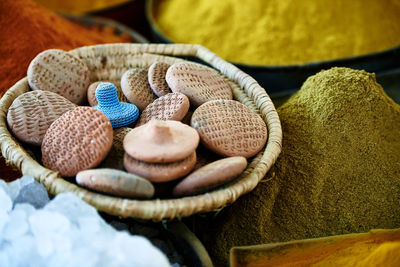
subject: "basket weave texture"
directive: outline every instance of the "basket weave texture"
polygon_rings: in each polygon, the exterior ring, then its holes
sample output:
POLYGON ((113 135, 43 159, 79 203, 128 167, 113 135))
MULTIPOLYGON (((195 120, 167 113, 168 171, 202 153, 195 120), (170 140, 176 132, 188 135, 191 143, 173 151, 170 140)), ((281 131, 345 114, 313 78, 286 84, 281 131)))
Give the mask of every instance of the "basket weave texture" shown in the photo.
MULTIPOLYGON (((142 53, 151 53, 165 56, 190 57, 195 57, 207 63, 218 70, 228 78, 232 87, 234 98, 258 113, 266 123, 268 130, 268 139, 265 147, 249 164, 246 170, 232 183, 225 187, 201 195, 172 199, 136 200, 105 195, 87 190, 71 182, 60 177, 58 173, 44 167, 31 156, 9 132, 6 121, 7 112, 14 99, 23 93, 30 90, 28 85, 27 78, 22 79, 9 89, 0 101, 0 134, 1 152, 8 163, 14 165, 25 175, 31 175, 46 187, 48 192, 55 195, 64 192, 72 192, 99 210, 112 215, 157 221, 189 216, 198 213, 217 210, 235 201, 242 195, 254 189, 274 163, 281 151, 282 133, 279 117, 271 100, 266 92, 254 79, 231 64, 223 60, 207 49, 199 45, 177 44, 108 44, 82 47, 69 52, 85 61, 92 73, 92 81, 101 80, 118 80, 126 70, 135 67, 148 67, 154 61, 154 57, 149 57, 149 63, 138 59, 138 55, 142 53)), ((171 58, 171 64, 176 59, 171 58)))

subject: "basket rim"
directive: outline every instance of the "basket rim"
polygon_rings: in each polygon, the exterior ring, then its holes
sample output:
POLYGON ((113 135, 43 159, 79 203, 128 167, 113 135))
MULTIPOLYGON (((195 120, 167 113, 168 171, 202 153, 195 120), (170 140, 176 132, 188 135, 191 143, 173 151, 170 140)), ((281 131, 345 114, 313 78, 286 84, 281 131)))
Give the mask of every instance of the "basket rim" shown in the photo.
POLYGON ((172 56, 194 56, 211 65, 240 87, 241 99, 237 100, 248 106, 255 105, 268 128, 268 139, 265 147, 248 165, 247 169, 229 186, 198 195, 179 198, 142 200, 129 199, 115 196, 110 196, 90 191, 78 186, 59 176, 58 173, 46 168, 33 159, 17 141, 8 130, 6 120, 8 108, 16 97, 29 89, 27 77, 23 78, 10 88, 0 100, 0 133, 1 151, 8 164, 14 165, 24 174, 32 175, 36 180, 45 185, 48 191, 53 194, 71 191, 99 210, 114 215, 124 217, 131 217, 140 219, 158 221, 180 217, 190 216, 197 213, 215 211, 235 201, 242 195, 251 192, 275 162, 281 151, 282 133, 280 121, 274 105, 265 90, 251 77, 243 72, 233 65, 223 60, 207 49, 199 45, 179 44, 103 44, 97 45, 80 47, 70 51, 76 56, 81 57, 89 56, 93 57, 103 53, 106 56, 145 53, 151 53, 172 56))

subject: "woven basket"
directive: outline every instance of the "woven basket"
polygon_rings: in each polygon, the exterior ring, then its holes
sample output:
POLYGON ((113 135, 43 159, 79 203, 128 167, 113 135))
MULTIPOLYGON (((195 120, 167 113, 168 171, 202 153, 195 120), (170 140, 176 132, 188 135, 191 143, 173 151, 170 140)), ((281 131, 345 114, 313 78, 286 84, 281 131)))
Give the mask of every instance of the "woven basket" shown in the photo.
POLYGON ((281 151, 282 132, 278 115, 271 100, 263 88, 251 77, 220 58, 202 46, 181 44, 107 44, 77 48, 69 52, 85 61, 92 73, 92 80, 108 79, 113 80, 119 79, 126 70, 144 63, 135 61, 135 56, 140 53, 150 53, 181 57, 189 56, 198 58, 216 68, 231 81, 234 98, 260 114, 266 123, 268 130, 268 138, 266 146, 249 164, 247 169, 231 185, 201 195, 171 199, 136 200, 105 195, 86 190, 67 180, 60 177, 58 173, 44 167, 34 160, 30 155, 16 140, 10 133, 7 127, 6 120, 7 111, 13 100, 21 94, 29 90, 27 78, 22 79, 9 89, 0 101, 0 138, 2 154, 8 163, 14 165, 25 175, 32 175, 36 180, 44 185, 51 194, 58 194, 64 192, 72 192, 99 210, 112 215, 157 221, 179 217, 189 216, 197 213, 217 210, 235 201, 242 195, 254 189, 274 163, 281 151))

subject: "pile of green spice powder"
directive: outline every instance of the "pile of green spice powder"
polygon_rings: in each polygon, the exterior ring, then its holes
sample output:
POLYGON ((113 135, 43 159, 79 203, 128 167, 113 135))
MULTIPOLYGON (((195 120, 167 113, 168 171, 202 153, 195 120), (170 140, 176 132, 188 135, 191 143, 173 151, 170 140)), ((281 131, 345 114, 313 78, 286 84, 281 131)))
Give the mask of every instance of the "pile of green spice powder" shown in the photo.
POLYGON ((381 86, 376 82, 375 75, 362 71, 345 68, 332 68, 308 78, 300 90, 278 109, 284 134, 282 154, 264 179, 254 190, 220 212, 207 225, 199 224, 196 230, 217 266, 228 265, 229 249, 234 246, 252 245, 369 231, 371 229, 400 227, 400 106, 385 94, 381 86))

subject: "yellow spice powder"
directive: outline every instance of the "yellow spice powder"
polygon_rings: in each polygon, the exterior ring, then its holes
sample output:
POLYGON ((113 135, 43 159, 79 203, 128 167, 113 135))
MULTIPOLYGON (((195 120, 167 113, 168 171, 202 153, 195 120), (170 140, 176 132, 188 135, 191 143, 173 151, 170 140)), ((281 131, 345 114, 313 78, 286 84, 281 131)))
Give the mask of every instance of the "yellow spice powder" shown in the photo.
POLYGON ((340 250, 326 258, 311 266, 318 267, 333 267, 337 266, 348 267, 357 267, 390 266, 400 266, 400 242, 385 242, 381 244, 369 243, 357 243, 352 246, 340 250))
POLYGON ((219 1, 211 0, 165 0, 159 2, 155 15, 156 22, 162 33, 173 42, 182 43, 202 44, 220 56, 232 62, 256 65, 289 65, 356 56, 389 49, 400 45, 400 0, 336 0, 332 1, 314 0, 248 0, 244 1, 228 0, 219 1))
POLYGON ((357 263, 356 267, 361 267, 384 266, 400 266, 400 242, 387 242, 382 244, 366 257, 361 260, 361 261, 357 263))

